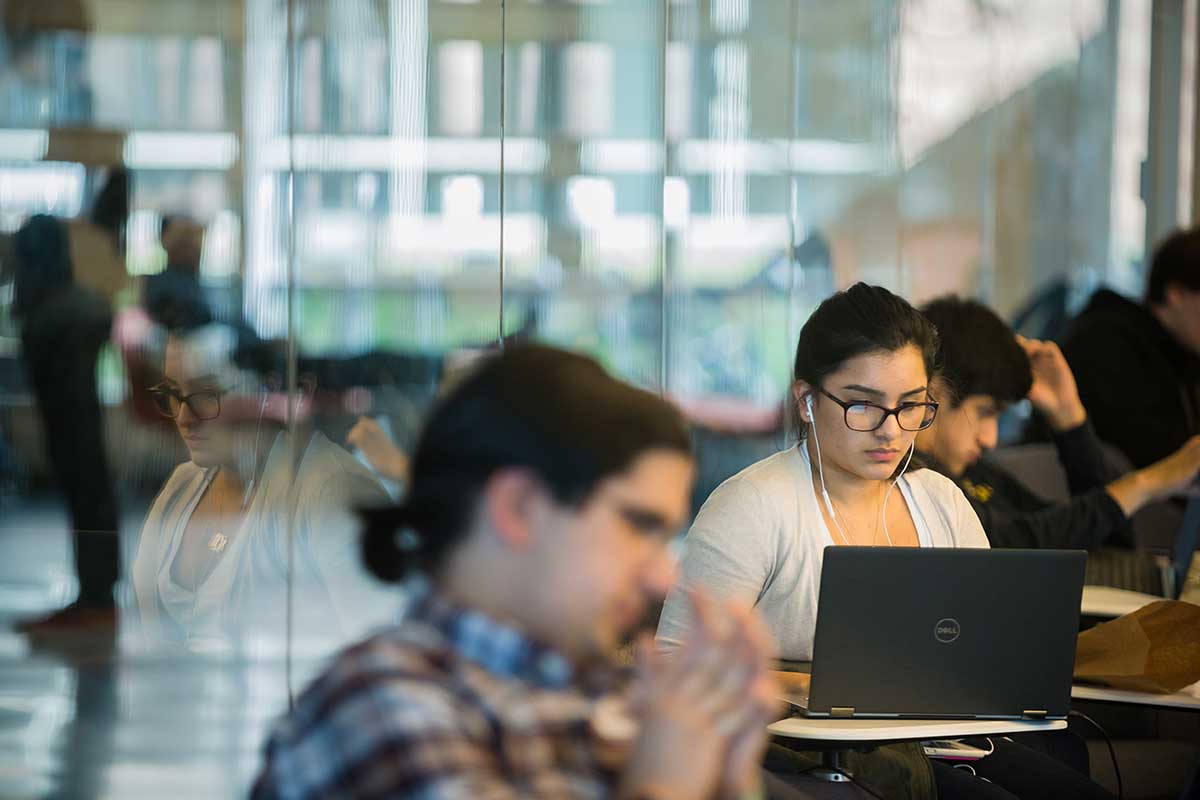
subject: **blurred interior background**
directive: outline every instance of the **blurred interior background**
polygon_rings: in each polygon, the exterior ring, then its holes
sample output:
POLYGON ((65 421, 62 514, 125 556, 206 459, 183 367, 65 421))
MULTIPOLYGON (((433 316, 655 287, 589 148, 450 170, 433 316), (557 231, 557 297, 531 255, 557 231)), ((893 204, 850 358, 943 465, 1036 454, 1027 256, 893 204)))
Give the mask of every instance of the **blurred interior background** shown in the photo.
MULTIPOLYGON (((149 286, 175 266, 191 278, 198 302, 273 366, 279 392, 296 401, 310 380, 314 426, 340 444, 361 414, 379 418, 400 449, 410 446, 424 409, 457 361, 506 337, 530 337, 593 353, 619 376, 677 399, 696 423, 702 461, 699 499, 728 474, 784 441, 780 418, 799 326, 823 297, 860 279, 892 288, 916 304, 951 291, 984 300, 1026 334, 1052 338, 1099 285, 1139 296, 1149 249, 1165 232, 1196 221, 1197 0, 32 0, 0 0, 0 612, 7 621, 65 606, 77 593, 66 512, 48 461, 13 310, 11 236, 34 214, 85 218, 115 171, 128 174, 128 214, 120 222, 117 269, 76 265, 75 279, 105 297, 119 323, 97 359, 97 383, 126 577, 153 497, 187 453, 171 426, 155 415, 122 342, 143 335, 149 286)), ((236 796, 253 777, 262 728, 336 640, 302 653, 279 617, 280 651, 227 654, 181 671, 160 651, 101 661, 41 651, 16 634, 0 636, 0 794, 13 797, 236 796)), ((117 605, 134 605, 128 581, 121 582, 117 605)))

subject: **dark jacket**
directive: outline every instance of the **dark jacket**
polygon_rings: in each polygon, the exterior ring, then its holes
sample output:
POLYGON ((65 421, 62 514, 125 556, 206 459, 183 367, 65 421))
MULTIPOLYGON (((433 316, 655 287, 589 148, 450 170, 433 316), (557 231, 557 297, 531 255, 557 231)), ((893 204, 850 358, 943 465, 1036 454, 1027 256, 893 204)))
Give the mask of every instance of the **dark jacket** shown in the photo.
POLYGON ((1132 532, 1123 511, 1104 487, 1119 476, 1119 472, 1107 464, 1092 425, 1086 423, 1055 437, 1060 462, 1065 470, 1072 497, 1068 501, 1052 502, 1036 494, 1005 468, 985 459, 972 466, 960 477, 951 476, 935 461, 926 455, 921 456, 929 466, 956 480, 975 510, 992 546, 1000 548, 1041 548, 1094 549, 1113 539, 1125 544, 1132 543, 1132 532))
POLYGON ((1081 398, 1100 438, 1122 450, 1134 465, 1140 468, 1169 455, 1183 445, 1190 436, 1200 433, 1200 357, 1177 341, 1145 307, 1108 290, 1100 290, 1072 324, 1062 343, 1062 350, 1075 375, 1081 398))

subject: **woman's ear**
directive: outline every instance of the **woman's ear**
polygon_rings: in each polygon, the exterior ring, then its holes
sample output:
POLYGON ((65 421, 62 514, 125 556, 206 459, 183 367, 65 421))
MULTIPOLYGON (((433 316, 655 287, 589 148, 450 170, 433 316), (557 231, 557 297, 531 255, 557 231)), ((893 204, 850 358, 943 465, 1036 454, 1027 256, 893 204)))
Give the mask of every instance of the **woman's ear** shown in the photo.
POLYGON ((803 380, 795 380, 792 385, 792 394, 800 419, 807 423, 812 423, 811 414, 806 399, 812 394, 812 386, 803 380))

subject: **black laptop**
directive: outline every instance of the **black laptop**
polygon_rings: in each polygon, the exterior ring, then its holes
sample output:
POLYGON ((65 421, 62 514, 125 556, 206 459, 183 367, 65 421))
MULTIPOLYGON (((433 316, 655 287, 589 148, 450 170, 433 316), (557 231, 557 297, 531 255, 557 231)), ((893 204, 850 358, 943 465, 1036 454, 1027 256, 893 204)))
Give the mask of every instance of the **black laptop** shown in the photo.
POLYGON ((912 548, 827 547, 824 555, 809 693, 789 699, 803 715, 814 717, 1014 719, 1060 719, 1068 713, 1086 558, 1084 551, 912 548))

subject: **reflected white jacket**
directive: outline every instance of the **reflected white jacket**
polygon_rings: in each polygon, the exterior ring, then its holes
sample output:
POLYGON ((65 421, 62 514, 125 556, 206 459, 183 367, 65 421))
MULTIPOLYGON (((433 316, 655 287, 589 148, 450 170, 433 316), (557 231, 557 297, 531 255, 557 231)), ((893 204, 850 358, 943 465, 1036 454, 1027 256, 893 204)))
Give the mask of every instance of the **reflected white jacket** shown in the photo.
POLYGON ((217 470, 187 462, 176 468, 152 504, 140 536, 132 569, 132 579, 142 634, 149 644, 176 642, 194 649, 225 649, 252 641, 282 642, 286 624, 289 507, 294 509, 294 636, 299 644, 311 643, 323 651, 359 637, 375 626, 395 621, 400 607, 400 592, 377 583, 361 565, 356 507, 386 504, 390 500, 376 479, 350 454, 319 433, 313 433, 298 463, 293 482, 288 462, 288 435, 280 433, 271 447, 257 489, 236 532, 230 534, 220 561, 194 594, 173 584, 170 570, 190 517, 217 470))

